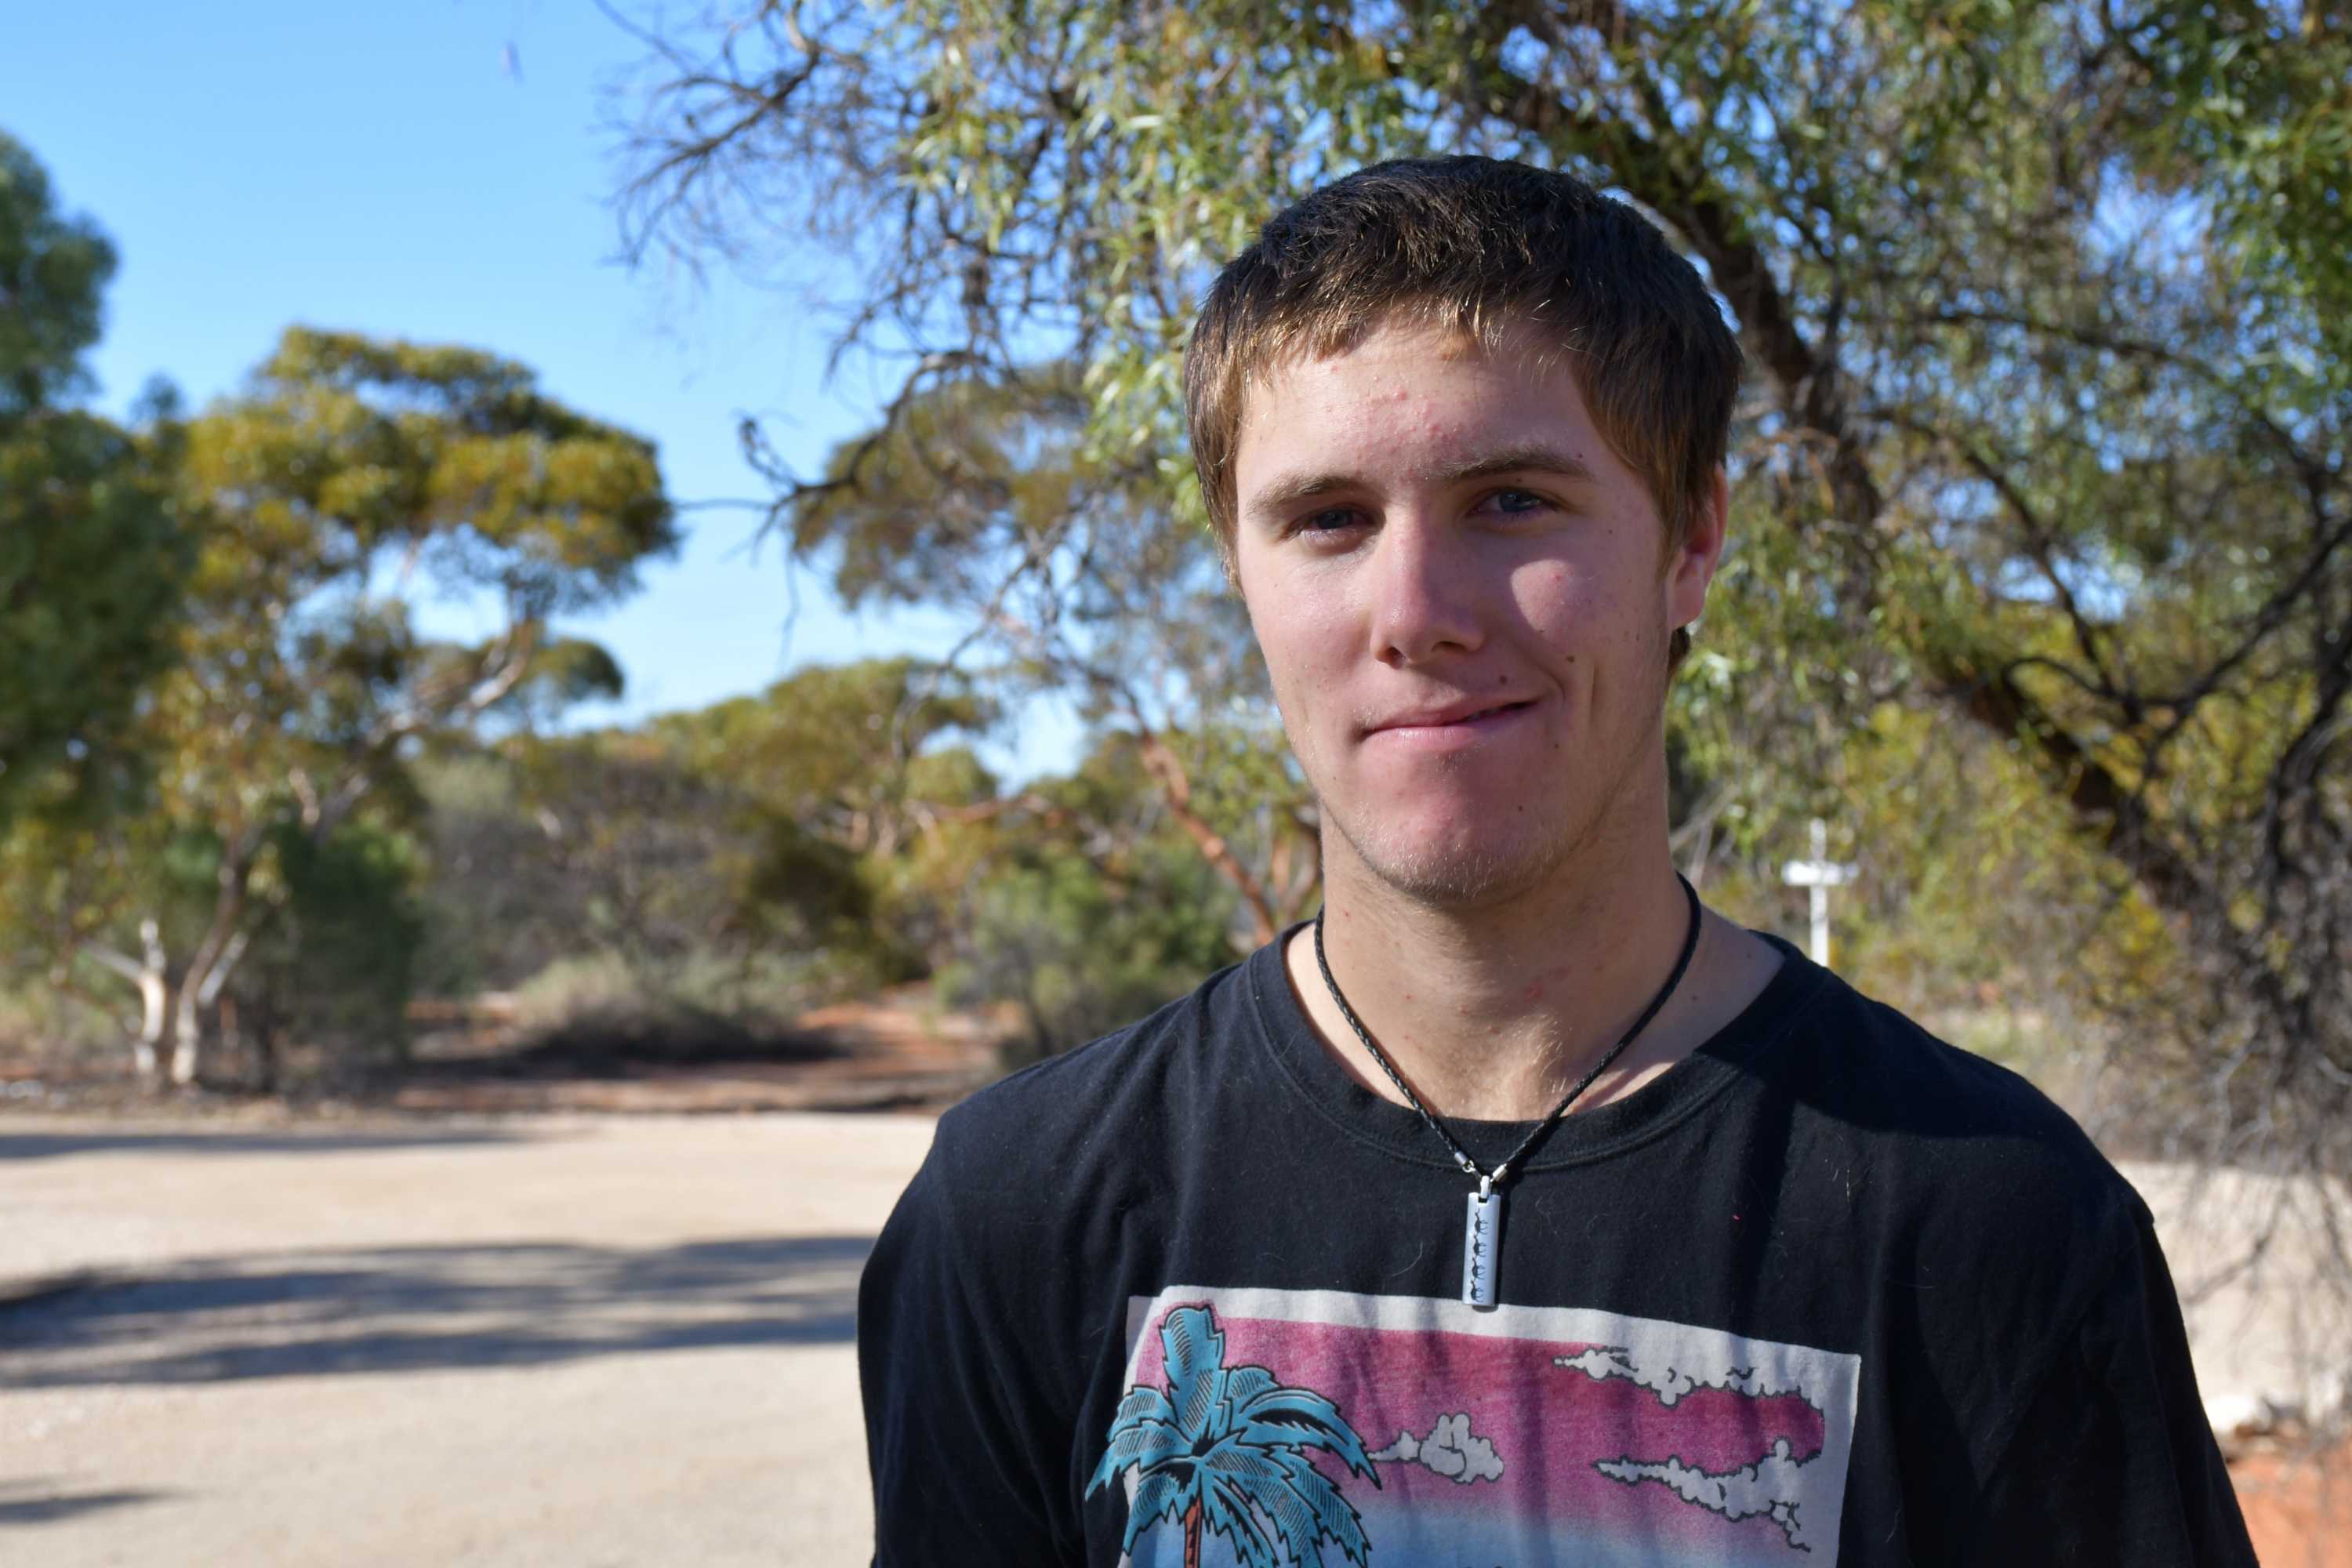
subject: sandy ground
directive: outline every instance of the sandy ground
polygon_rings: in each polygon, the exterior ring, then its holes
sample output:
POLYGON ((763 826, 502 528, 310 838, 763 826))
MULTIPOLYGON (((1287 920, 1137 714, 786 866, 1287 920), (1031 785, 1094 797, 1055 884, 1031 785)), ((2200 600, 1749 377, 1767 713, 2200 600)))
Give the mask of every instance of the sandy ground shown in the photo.
POLYGON ((852 1346, 855 1279, 873 1234, 929 1142, 929 1118, 780 1115, 727 1118, 538 1119, 345 1131, 255 1131, 0 1122, 0 1280, 96 1269, 137 1279, 0 1308, 0 1562, 22 1568, 115 1564, 705 1564, 863 1563, 870 1528, 852 1346))
MULTIPOLYGON (((138 1126, 43 1118, 0 1121, 0 1299, 35 1280, 85 1276, 83 1287, 0 1305, 0 1560, 16 1568, 123 1564, 849 1564, 866 1562, 868 1511, 852 1345, 855 1279, 872 1236, 929 1142, 929 1118, 785 1113, 739 1116, 516 1117, 327 1127, 138 1126)), ((2292 1396, 2301 1385, 2293 1331, 2240 1282, 2201 1295, 2190 1319, 2207 1394, 2292 1396)), ((2164 1169, 2134 1167, 2192 1294, 2227 1226, 2290 1200, 2246 1180, 2200 1191, 2164 1169)), ((2273 1565, 2314 1562, 2304 1544, 2352 1541, 2352 1486, 2319 1496, 2307 1478, 2257 1456, 2243 1471, 2273 1565)), ((2292 1234, 2265 1264, 2271 1286, 2294 1279, 2292 1234)))

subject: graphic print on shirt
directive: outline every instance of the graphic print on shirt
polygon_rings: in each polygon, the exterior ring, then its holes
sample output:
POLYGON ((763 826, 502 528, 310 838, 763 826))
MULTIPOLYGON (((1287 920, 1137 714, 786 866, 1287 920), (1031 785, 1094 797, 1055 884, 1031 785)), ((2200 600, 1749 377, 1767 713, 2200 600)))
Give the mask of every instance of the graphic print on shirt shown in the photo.
POLYGON ((1129 1500, 1122 1563, 1156 1568, 1349 1564, 1359 1568, 1831 1568, 1834 1566, 1861 1372, 1859 1357, 1675 1323, 1578 1309, 1510 1306, 1481 1310, 1452 1299, 1173 1286, 1129 1302, 1127 1389, 1089 1492, 1118 1479, 1129 1500), (1218 1497, 1188 1526, 1192 1477, 1218 1497))
POLYGON ((1319 1568, 1325 1538, 1361 1568, 1366 1548, 1358 1512, 1301 1451, 1311 1447, 1337 1454, 1351 1470, 1370 1479, 1375 1475, 1358 1435, 1329 1402, 1313 1390, 1282 1385, 1264 1366, 1224 1365, 1225 1342, 1207 1307, 1180 1307, 1164 1315, 1160 1334, 1165 1389, 1131 1384, 1112 1426, 1108 1446, 1088 1486, 1089 1495, 1119 1476, 1135 1479, 1123 1551, 1130 1552, 1143 1528, 1162 1519, 1181 1518, 1185 1568, 1200 1568, 1203 1531, 1230 1540, 1240 1561, 1272 1567, 1276 1542, 1292 1563, 1319 1568))

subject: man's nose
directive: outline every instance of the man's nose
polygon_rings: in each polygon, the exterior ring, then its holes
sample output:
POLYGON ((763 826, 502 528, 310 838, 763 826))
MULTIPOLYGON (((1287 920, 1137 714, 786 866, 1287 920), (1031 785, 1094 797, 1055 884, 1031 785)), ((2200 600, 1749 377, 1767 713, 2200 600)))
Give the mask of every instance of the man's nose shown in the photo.
POLYGON ((1475 573, 1466 541, 1454 529, 1409 514, 1386 520, 1369 562, 1372 652, 1382 662, 1405 666, 1421 665, 1445 654, 1474 652, 1483 640, 1476 604, 1475 573))

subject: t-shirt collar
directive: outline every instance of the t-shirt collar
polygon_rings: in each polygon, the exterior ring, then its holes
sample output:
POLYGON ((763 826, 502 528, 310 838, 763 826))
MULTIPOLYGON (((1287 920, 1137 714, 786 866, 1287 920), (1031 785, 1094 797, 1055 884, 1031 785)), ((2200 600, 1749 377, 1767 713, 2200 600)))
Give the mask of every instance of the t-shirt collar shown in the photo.
MULTIPOLYGON (((1769 933, 1757 932, 1783 953, 1784 963, 1748 1005, 1699 1047, 1625 1099, 1565 1116, 1522 1162, 1521 1170, 1530 1172, 1604 1159, 1678 1125, 1740 1079, 1752 1076, 1772 1047, 1787 1035, 1830 974, 1789 942, 1769 933)), ((1346 1133, 1412 1163, 1451 1171, 1456 1168, 1445 1146, 1412 1110, 1374 1093, 1354 1079, 1322 1040, 1294 992, 1282 953, 1296 924, 1246 959, 1242 973, 1259 1041, 1284 1080, 1320 1116, 1346 1133)), ((1507 1156, 1535 1123, 1446 1118, 1446 1126, 1474 1157, 1487 1164, 1507 1156)))

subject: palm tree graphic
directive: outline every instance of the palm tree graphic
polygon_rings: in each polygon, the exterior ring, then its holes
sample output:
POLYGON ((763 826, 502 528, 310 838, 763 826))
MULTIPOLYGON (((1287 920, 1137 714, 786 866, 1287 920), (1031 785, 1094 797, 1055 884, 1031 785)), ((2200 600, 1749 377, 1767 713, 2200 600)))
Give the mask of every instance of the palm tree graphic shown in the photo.
POLYGON ((1330 1400, 1310 1390, 1283 1385, 1263 1366, 1223 1366, 1224 1336, 1206 1306, 1171 1310, 1161 1324, 1168 1388, 1136 1387, 1122 1401, 1087 1494, 1090 1496, 1131 1467, 1139 1472, 1121 1550, 1130 1553, 1143 1529, 1160 1519, 1181 1515, 1185 1531, 1184 1568, 1200 1568, 1203 1525, 1228 1539, 1244 1568, 1276 1568, 1276 1541, 1293 1568, 1324 1568, 1320 1544, 1327 1536, 1357 1568, 1366 1568, 1370 1550, 1357 1511, 1301 1450, 1314 1447, 1335 1453, 1356 1473, 1381 1484, 1358 1435, 1330 1400))

